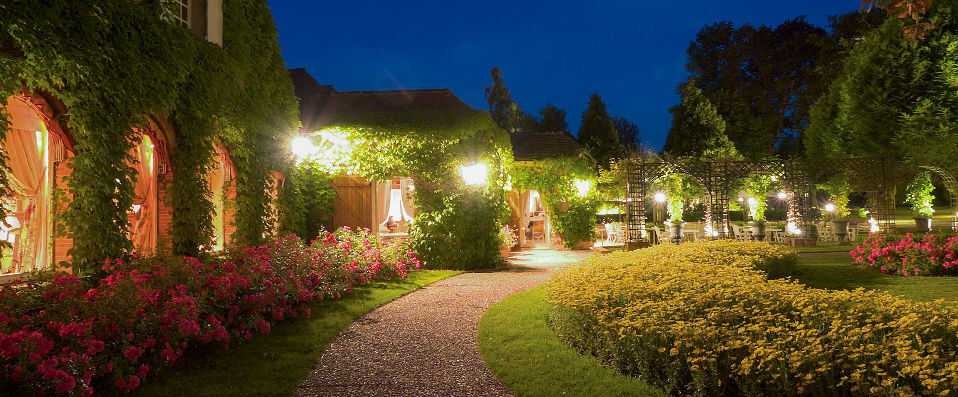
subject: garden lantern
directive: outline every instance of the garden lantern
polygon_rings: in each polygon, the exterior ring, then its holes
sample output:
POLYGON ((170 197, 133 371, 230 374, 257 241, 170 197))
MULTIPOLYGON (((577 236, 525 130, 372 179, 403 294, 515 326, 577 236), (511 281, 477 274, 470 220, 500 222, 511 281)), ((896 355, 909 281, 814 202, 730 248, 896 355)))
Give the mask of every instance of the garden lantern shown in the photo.
POLYGON ((785 200, 787 197, 787 193, 785 192, 779 192, 777 195, 777 197, 781 200, 785 200))
POLYGON ((655 192, 654 198, 655 202, 660 203, 665 203, 667 199, 665 194, 661 192, 657 192, 656 194, 655 192))
POLYGON ((834 204, 829 203, 825 205, 825 210, 828 212, 834 212, 836 208, 834 204))
POLYGON ((592 181, 576 179, 573 183, 576 189, 578 197, 586 197, 592 188, 592 181))
POLYGON ((460 170, 460 173, 465 183, 472 186, 482 185, 487 182, 489 170, 487 164, 480 162, 470 165, 463 165, 460 170))
POLYGON ((293 139, 290 144, 290 149, 300 162, 308 159, 308 158, 317 154, 319 149, 308 136, 300 136, 293 139))

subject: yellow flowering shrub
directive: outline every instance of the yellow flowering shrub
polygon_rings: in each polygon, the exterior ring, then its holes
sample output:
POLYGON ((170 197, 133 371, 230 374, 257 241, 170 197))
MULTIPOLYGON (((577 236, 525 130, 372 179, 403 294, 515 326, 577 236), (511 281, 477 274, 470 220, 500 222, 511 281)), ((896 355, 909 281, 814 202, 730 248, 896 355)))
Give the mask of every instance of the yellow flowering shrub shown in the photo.
POLYGON ((550 299, 554 308, 549 321, 565 341, 630 375, 637 376, 676 395, 952 395, 958 388, 958 309, 943 306, 940 302, 913 302, 872 290, 836 291, 809 288, 789 279, 769 279, 769 272, 786 274, 795 261, 795 254, 788 248, 755 242, 714 241, 688 243, 677 246, 666 244, 643 250, 591 257, 558 273, 551 282, 550 299))

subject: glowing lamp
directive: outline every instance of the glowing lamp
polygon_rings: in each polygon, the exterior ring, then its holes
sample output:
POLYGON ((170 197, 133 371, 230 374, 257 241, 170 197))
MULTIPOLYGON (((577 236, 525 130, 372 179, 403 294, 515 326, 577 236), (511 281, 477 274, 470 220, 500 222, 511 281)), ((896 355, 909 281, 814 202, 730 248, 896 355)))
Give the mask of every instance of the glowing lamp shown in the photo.
POLYGON ((291 141, 290 148, 294 155, 301 161, 308 159, 311 156, 316 155, 319 151, 319 149, 309 137, 301 136, 296 138, 291 141))
POLYGON ((779 192, 777 195, 778 198, 782 200, 785 200, 787 197, 787 193, 785 192, 779 192))
POLYGON ((461 167, 460 172, 464 182, 468 185, 473 185, 473 186, 485 184, 487 180, 489 172, 488 166, 484 163, 479 162, 471 165, 465 165, 461 167))
POLYGON ((573 183, 576 189, 578 197, 583 197, 587 196, 593 185, 591 181, 585 180, 576 179, 573 183))
POLYGON ((801 235, 802 232, 795 222, 788 222, 787 227, 787 229, 788 233, 796 236, 801 235))
POLYGON ((835 210, 836 209, 834 204, 833 204, 830 203, 825 205, 825 210, 828 212, 834 212, 835 210))
POLYGON ((738 201, 741 202, 745 201, 744 200, 742 197, 738 197, 738 201))
POLYGON ((661 192, 657 192, 659 193, 655 193, 654 198, 655 202, 660 203, 665 203, 667 198, 665 194, 661 192))

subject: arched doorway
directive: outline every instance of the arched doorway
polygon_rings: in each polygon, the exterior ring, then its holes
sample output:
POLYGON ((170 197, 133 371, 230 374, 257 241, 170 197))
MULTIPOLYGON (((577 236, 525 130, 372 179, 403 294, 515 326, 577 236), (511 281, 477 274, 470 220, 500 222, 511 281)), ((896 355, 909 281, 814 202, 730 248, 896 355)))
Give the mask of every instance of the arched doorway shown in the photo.
POLYGON ((926 165, 917 167, 920 169, 929 171, 938 176, 942 181, 945 188, 949 192, 949 197, 951 224, 951 229, 958 232, 958 181, 947 171, 939 167, 926 165))

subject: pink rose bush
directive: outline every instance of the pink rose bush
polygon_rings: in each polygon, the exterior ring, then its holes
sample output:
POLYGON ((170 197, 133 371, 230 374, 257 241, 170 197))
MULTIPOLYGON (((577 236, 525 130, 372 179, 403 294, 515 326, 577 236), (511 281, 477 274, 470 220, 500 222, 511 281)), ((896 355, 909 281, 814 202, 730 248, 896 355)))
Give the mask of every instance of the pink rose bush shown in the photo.
POLYGON ((90 286, 71 274, 56 273, 0 289, 0 390, 17 394, 61 393, 84 396, 113 389, 133 390, 156 368, 170 365, 189 349, 204 345, 217 344, 227 349, 235 341, 251 338, 254 332, 267 333, 273 324, 284 319, 310 315, 309 304, 320 299, 337 299, 350 292, 355 285, 381 279, 404 278, 408 270, 419 267, 419 260, 399 242, 384 242, 364 231, 342 230, 326 234, 305 246, 296 236, 283 237, 268 245, 251 247, 208 263, 188 257, 177 260, 135 258, 129 261, 107 260, 102 268, 109 274, 90 286))
POLYGON ((872 234, 859 246, 849 252, 856 265, 874 268, 887 273, 905 276, 927 276, 954 275, 958 274, 958 236, 944 237, 931 234, 917 235, 908 232, 904 237, 899 238, 872 234))

